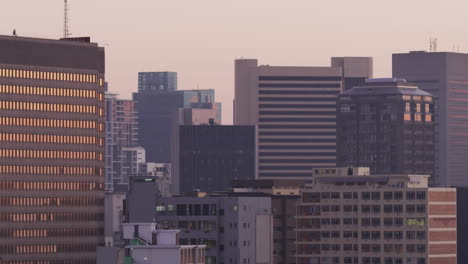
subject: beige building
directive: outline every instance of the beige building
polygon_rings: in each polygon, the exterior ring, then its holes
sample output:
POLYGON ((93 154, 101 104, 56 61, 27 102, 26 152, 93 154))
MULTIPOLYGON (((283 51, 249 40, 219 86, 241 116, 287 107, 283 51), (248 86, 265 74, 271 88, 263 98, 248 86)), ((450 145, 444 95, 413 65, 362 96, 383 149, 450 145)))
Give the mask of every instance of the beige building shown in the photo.
POLYGON ((280 178, 297 179, 310 179, 311 168, 336 166, 336 97, 341 91, 360 83, 372 76, 372 58, 332 58, 332 67, 283 67, 264 65, 259 66, 256 59, 241 59, 235 61, 235 82, 234 125, 257 125, 257 177, 264 179, 276 179, 280 178))
POLYGON ((297 226, 297 251, 296 258, 298 264, 342 264, 453 264, 457 263, 456 206, 456 188, 428 188, 428 175, 385 175, 369 176, 368 170, 340 168, 314 169, 314 184, 302 192, 302 199, 298 207, 297 226))

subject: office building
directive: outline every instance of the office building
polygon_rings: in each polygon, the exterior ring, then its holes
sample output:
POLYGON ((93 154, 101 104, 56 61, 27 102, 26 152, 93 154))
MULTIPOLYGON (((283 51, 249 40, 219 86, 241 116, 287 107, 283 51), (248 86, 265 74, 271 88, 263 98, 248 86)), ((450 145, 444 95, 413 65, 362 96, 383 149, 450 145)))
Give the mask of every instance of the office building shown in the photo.
POLYGON ((177 72, 138 72, 138 92, 147 91, 177 91, 177 72))
POLYGON ((435 123, 435 149, 436 159, 433 185, 444 187, 468 187, 468 163, 466 162, 468 155, 468 127, 466 124, 466 116, 468 116, 468 108, 465 106, 468 101, 468 54, 445 52, 412 52, 401 54, 393 54, 393 76, 397 78, 404 78, 409 82, 414 83, 421 89, 434 95, 435 111, 434 117, 435 123))
POLYGON ((255 126, 238 126, 216 125, 212 123, 208 125, 197 125, 179 126, 178 131, 178 148, 173 152, 178 154, 173 161, 176 168, 173 174, 173 192, 177 194, 199 190, 204 192, 227 191, 231 189, 231 182, 234 180, 251 180, 255 179, 255 126))
POLYGON ((332 264, 344 263, 377 264, 421 264, 426 263, 435 264, 457 264, 457 229, 456 188, 428 188, 428 175, 366 175, 354 175, 338 176, 340 171, 353 171, 346 168, 331 168, 326 171, 315 168, 313 185, 302 192, 302 200, 298 207, 297 225, 297 264, 311 263, 332 264))
POLYGON ((106 178, 105 186, 107 191, 114 191, 114 185, 120 184, 118 185, 128 184, 128 179, 130 175, 124 171, 124 168, 128 168, 132 165, 126 163, 123 151, 124 148, 138 147, 138 127, 137 116, 134 102, 131 100, 118 99, 117 94, 106 93, 106 172, 105 170, 106 178))
POLYGON ((369 79, 365 84, 355 87, 340 94, 337 101, 337 148, 338 152, 337 157, 338 165, 344 167, 356 166, 361 167, 369 167, 371 174, 427 174, 432 175, 434 170, 434 125, 433 118, 434 110, 433 99, 430 94, 403 80, 393 79, 369 79))
POLYGON ((332 58, 332 67, 284 67, 263 65, 259 66, 256 59, 243 59, 235 61, 235 80, 234 125, 253 125, 258 126, 257 137, 257 178, 269 178, 310 179, 311 168, 336 166, 336 97, 346 86, 372 76, 372 58, 357 58, 353 61, 343 58, 332 58))
POLYGON ((96 246, 104 244, 104 124, 105 120, 104 81, 105 68, 104 49, 86 38, 78 38, 57 40, 29 38, 12 36, 0 36, 0 235, 0 259, 3 264, 33 263, 38 264, 92 264, 96 262, 96 246))
POLYGON ((131 242, 126 248, 128 253, 129 253, 124 264, 154 264, 158 263, 177 264, 205 264, 205 245, 183 245, 179 244, 180 230, 157 230, 154 224, 124 224, 124 237, 131 242))
POLYGON ((216 117, 215 122, 221 124, 221 105, 214 102, 214 90, 167 91, 152 91, 143 90, 133 94, 134 99, 138 110, 139 130, 139 141, 142 147, 146 148, 146 162, 171 163, 171 143, 174 133, 173 129, 178 109, 183 108, 212 109, 216 112, 216 117))
POLYGON ((192 196, 159 198, 156 209, 158 226, 162 229, 180 229, 180 244, 203 244, 207 245, 205 262, 209 264, 226 263, 249 263, 268 264, 273 263, 272 258, 272 238, 273 222, 271 210, 271 199, 268 194, 254 193, 231 193, 207 195, 203 193, 196 193, 192 196))

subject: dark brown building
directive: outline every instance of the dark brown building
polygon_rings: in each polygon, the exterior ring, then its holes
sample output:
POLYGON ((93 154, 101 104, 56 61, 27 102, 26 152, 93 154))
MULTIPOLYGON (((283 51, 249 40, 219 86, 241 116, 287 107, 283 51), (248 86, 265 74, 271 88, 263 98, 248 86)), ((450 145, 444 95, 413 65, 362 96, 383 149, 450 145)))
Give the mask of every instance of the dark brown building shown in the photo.
POLYGON ((391 79, 370 79, 363 85, 341 93, 338 97, 337 106, 338 164, 343 167, 350 166, 369 167, 372 174, 434 174, 434 123, 433 115, 434 111, 432 95, 419 89, 403 80, 391 79))
POLYGON ((95 264, 97 246, 104 243, 103 231, 104 131, 104 49, 84 38, 55 40, 0 36, 0 259, 2 264, 95 264))

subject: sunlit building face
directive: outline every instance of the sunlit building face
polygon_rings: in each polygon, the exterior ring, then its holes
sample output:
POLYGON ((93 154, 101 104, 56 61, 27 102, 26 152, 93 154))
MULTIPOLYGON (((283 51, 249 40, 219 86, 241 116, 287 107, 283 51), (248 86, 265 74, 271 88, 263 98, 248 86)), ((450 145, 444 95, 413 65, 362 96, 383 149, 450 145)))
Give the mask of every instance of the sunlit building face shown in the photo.
POLYGON ((96 247, 103 244, 104 132, 104 50, 93 43, 23 38, 0 36, 0 255, 1 263, 16 264, 94 264, 96 247))

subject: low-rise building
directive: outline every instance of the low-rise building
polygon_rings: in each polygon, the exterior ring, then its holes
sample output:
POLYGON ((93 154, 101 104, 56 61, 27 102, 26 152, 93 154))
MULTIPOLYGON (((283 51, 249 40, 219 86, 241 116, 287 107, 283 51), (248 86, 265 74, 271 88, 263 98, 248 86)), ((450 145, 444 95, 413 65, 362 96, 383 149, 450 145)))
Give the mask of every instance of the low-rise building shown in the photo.
POLYGON ((358 263, 364 264, 457 264, 457 229, 456 188, 428 188, 428 175, 365 175, 345 175, 337 176, 340 170, 335 170, 335 177, 330 169, 323 169, 323 175, 318 171, 314 171, 314 183, 310 188, 303 191, 297 214, 297 264, 337 264, 341 263, 350 264, 358 263))
POLYGON ((175 264, 205 264, 205 245, 180 245, 179 240, 179 230, 156 230, 156 224, 124 224, 124 238, 129 242, 126 248, 128 253, 125 264, 156 264, 160 263, 175 264))
POLYGON ((261 193, 225 193, 215 194, 196 193, 192 196, 159 198, 156 209, 157 224, 160 229, 180 229, 180 244, 203 244, 207 245, 206 254, 206 264, 226 263, 272 264, 272 246, 273 240, 272 236, 273 224, 270 195, 261 193))

